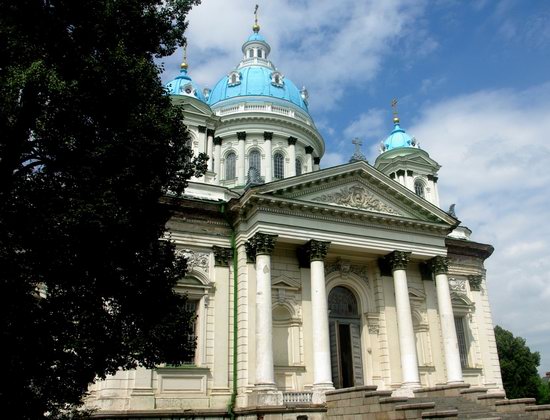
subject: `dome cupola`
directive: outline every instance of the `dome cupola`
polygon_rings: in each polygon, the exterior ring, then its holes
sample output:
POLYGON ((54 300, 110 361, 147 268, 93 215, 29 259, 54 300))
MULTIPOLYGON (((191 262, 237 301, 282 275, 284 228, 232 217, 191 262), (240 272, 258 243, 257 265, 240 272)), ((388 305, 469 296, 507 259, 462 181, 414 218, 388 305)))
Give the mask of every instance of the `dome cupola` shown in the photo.
POLYGON ((415 138, 406 133, 404 129, 400 125, 400 120, 398 116, 397 109, 397 99, 392 100, 393 115, 393 119, 394 127, 391 133, 385 140, 381 142, 380 149, 381 153, 398 148, 409 147, 418 148, 418 144, 415 138))

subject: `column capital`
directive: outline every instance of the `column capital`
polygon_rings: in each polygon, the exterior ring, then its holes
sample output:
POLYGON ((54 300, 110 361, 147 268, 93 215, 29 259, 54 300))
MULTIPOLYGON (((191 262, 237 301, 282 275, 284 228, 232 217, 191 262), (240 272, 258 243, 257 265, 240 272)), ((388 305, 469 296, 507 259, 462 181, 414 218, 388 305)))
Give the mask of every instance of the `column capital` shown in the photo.
POLYGON ((236 133, 237 135, 238 140, 246 140, 246 133, 245 131, 241 131, 236 133))
POLYGON ((213 142, 214 145, 217 146, 219 145, 220 146, 222 145, 222 141, 223 139, 221 137, 217 136, 218 137, 214 137, 213 142))
POLYGON ((393 251, 393 252, 385 256, 385 260, 389 265, 392 271, 401 270, 406 270, 408 263, 410 259, 411 252, 399 251, 393 251))
POLYGON ((215 266, 226 267, 230 266, 229 265, 229 261, 232 256, 232 252, 231 248, 226 248, 217 246, 213 246, 212 248, 214 255, 215 262, 215 266))
POLYGON ((212 137, 214 137, 215 131, 214 129, 207 129, 206 132, 207 132, 207 136, 212 137))
POLYGON ((271 255, 272 252, 275 246, 276 239, 278 235, 273 235, 261 233, 257 233, 245 243, 245 248, 247 256, 247 260, 250 262, 254 262, 257 255, 271 255))
POLYGON ((263 136, 264 136, 264 140, 272 140, 273 136, 273 132, 264 131, 263 136))
POLYGON ((430 260, 430 266, 432 270, 432 271, 435 275, 442 274, 447 274, 448 272, 448 260, 446 257, 440 256, 436 256, 430 260))
POLYGON ((296 145, 297 139, 298 138, 290 136, 289 138, 288 136, 288 143, 289 147, 291 145, 296 145))
POLYGON ((313 162, 315 165, 319 165, 320 163, 321 158, 319 157, 315 157, 313 158, 313 162))
POLYGON ((397 176, 405 176, 405 170, 397 170, 396 172, 397 176))
POLYGON ((307 243, 304 247, 305 252, 310 262, 317 261, 323 261, 328 251, 331 242, 325 241, 320 241, 313 239, 307 243))
POLYGON ((206 131, 206 126, 200 126, 199 124, 198 129, 199 133, 205 133, 206 131))
POLYGON ((468 275, 468 280, 470 287, 471 291, 480 291, 481 289, 481 284, 483 279, 483 275, 468 275))
POLYGON ((314 148, 310 146, 306 146, 305 149, 305 153, 308 154, 312 154, 314 149, 312 149, 314 148))

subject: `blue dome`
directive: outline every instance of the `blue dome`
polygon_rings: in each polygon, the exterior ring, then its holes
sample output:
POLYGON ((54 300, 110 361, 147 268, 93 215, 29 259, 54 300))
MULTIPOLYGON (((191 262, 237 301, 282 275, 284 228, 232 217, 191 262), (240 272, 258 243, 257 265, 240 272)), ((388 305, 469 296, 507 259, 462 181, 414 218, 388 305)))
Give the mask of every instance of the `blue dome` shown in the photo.
POLYGON ((383 141, 384 151, 392 150, 392 149, 404 147, 415 147, 414 142, 412 138, 400 127, 398 119, 394 124, 394 128, 388 137, 383 141))
POLYGON ((212 106, 222 101, 238 97, 255 96, 262 96, 284 100, 293 104, 308 112, 307 106, 302 97, 300 91, 292 81, 286 78, 282 79, 281 84, 276 84, 272 82, 272 75, 274 71, 268 67, 257 65, 250 65, 234 71, 239 74, 240 82, 231 84, 229 82, 229 76, 223 77, 214 87, 209 95, 208 104, 212 106))
POLYGON ((267 43, 266 39, 258 32, 254 32, 248 37, 247 42, 257 41, 267 43))
POLYGON ((206 103, 207 102, 200 88, 191 78, 188 74, 187 69, 182 68, 179 75, 173 80, 166 84, 165 87, 169 95, 185 96, 189 96, 194 97, 206 103))

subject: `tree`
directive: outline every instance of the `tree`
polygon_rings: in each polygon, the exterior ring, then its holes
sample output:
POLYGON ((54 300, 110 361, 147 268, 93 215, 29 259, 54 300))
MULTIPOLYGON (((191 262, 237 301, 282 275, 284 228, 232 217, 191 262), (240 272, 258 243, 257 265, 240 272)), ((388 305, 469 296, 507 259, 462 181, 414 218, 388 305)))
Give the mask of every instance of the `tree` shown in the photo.
POLYGON ((540 399, 541 395, 539 395, 542 383, 541 379, 538 374, 537 369, 540 363, 540 356, 538 352, 531 352, 524 339, 520 337, 514 337, 512 333, 496 325, 495 330, 495 335, 501 370, 503 383, 506 394, 509 399, 528 397, 540 399))
POLYGON ((193 157, 180 110, 173 107, 161 84, 154 58, 170 54, 184 41, 185 17, 195 0, 0 0, 0 318, 4 354, 0 404, 10 418, 58 418, 69 408, 80 403, 90 383, 121 368, 183 362, 194 350, 194 344, 187 339, 192 316, 184 308, 185 297, 174 294, 173 285, 184 274, 185 261, 175 256, 174 245, 163 238, 171 206, 187 185, 188 179, 205 171, 205 156, 193 157))

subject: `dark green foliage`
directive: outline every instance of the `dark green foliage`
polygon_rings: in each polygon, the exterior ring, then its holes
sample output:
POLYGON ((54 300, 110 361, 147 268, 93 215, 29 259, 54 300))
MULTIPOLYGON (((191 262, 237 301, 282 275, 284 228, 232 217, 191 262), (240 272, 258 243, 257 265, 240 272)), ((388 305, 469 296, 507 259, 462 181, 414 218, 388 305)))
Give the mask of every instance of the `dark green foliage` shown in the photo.
POLYGON ((0 402, 3 412, 11 418, 42 418, 47 411, 50 419, 79 402, 94 378, 139 364, 151 367, 162 362, 177 364, 188 358, 195 345, 187 340, 191 316, 183 309, 184 298, 175 294, 172 288, 185 271, 185 262, 175 257, 173 244, 161 240, 170 212, 160 200, 169 191, 180 195, 191 175, 205 171, 205 156, 193 159, 187 144, 188 137, 180 110, 173 108, 162 87, 153 58, 173 52, 178 44, 184 42, 185 16, 194 1, 174 0, 0 0, 0 306, 3 361, 0 402))
POLYGON ((531 352, 524 339, 520 337, 514 337, 512 333, 496 325, 495 330, 495 335, 501 370, 503 383, 507 398, 511 399, 527 397, 536 398, 539 404, 544 398, 541 378, 539 376, 537 369, 540 363, 540 356, 538 352, 531 352))

